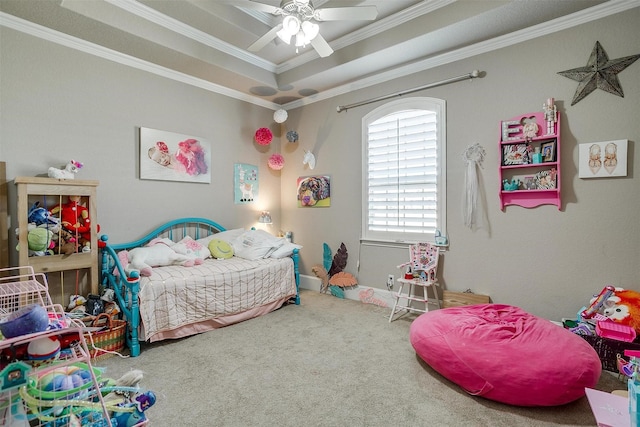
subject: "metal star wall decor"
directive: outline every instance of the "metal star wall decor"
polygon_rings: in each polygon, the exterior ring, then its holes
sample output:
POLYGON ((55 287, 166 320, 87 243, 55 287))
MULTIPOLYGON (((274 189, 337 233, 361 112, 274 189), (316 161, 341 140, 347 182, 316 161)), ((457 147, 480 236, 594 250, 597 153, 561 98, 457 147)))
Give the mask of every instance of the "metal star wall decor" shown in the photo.
POLYGON ((578 88, 577 88, 571 104, 572 106, 584 98, 596 89, 600 89, 618 96, 624 97, 623 91, 617 76, 622 71, 638 59, 640 58, 640 54, 609 60, 607 54, 597 40, 586 66, 558 72, 558 74, 579 82, 578 88))

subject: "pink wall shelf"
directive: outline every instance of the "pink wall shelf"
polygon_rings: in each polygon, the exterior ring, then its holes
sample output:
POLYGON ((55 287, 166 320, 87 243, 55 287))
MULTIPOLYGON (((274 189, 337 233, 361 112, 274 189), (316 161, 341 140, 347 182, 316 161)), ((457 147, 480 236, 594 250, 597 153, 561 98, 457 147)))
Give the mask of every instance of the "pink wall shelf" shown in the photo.
POLYGON ((500 187, 499 192, 500 206, 503 211, 506 205, 515 205, 527 208, 532 208, 542 205, 554 205, 561 209, 560 116, 553 105, 553 99, 549 99, 545 105, 545 111, 525 114, 501 122, 501 130, 499 146, 499 179, 500 187))

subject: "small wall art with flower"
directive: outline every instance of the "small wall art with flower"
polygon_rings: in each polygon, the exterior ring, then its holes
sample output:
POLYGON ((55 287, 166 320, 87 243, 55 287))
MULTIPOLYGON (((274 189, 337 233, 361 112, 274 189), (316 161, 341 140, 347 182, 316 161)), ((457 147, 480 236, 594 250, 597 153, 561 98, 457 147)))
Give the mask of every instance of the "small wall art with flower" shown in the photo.
POLYGON ((330 180, 330 176, 323 175, 321 176, 315 176, 299 177, 297 181, 297 193, 298 207, 329 207, 331 203, 330 196, 330 191, 331 185, 330 180))
POLYGON ((211 183, 211 144, 202 138, 154 129, 140 127, 140 179, 193 182, 194 183, 211 183))
POLYGON ((258 167, 253 165, 238 163, 234 165, 234 200, 235 204, 246 204, 255 202, 258 197, 258 167))

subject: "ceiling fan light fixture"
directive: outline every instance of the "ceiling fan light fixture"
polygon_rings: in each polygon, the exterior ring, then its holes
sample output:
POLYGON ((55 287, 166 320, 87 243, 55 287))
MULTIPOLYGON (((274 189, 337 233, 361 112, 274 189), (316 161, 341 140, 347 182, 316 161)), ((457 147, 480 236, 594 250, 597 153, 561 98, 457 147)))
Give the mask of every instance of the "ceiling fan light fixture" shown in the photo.
POLYGON ((277 32, 277 36, 284 42, 290 45, 291 37, 299 33, 301 27, 299 19, 295 16, 289 15, 284 18, 282 24, 282 29, 277 32))
POLYGON ((306 40, 309 42, 315 38, 318 35, 319 31, 319 25, 310 21, 306 21, 302 23, 301 27, 303 32, 304 32, 306 40))
POLYGON ((284 43, 289 44, 290 44, 291 39, 292 35, 287 31, 283 28, 276 33, 279 39, 280 38, 284 43))
POLYGON ((287 31, 289 34, 293 35, 297 34, 300 29, 301 26, 300 21, 297 17, 291 15, 286 17, 285 17, 283 21, 283 29, 287 31))

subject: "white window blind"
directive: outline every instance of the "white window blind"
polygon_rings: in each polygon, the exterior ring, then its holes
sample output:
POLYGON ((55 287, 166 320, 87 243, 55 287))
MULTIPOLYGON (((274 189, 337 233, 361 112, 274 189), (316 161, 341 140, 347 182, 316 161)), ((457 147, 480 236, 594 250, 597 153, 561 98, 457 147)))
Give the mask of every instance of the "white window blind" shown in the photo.
POLYGON ((366 195, 363 234, 364 239, 381 240, 422 241, 433 238, 437 229, 443 231, 444 221, 440 215, 442 211, 440 191, 443 184, 440 180, 440 137, 442 133, 439 128, 440 108, 424 109, 412 109, 394 111, 368 122, 366 127, 365 174, 364 178, 366 195))

